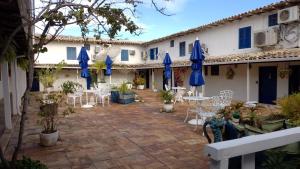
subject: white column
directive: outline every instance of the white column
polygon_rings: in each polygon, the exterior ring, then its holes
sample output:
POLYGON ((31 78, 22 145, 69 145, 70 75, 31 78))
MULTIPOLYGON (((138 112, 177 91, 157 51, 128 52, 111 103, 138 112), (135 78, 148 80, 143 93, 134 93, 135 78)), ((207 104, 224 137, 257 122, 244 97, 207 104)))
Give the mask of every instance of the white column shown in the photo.
POLYGON ((11 89, 12 93, 13 101, 13 106, 12 113, 15 115, 19 113, 18 106, 19 108, 18 99, 18 95, 17 78, 17 60, 16 60, 11 63, 11 85, 12 91, 11 89))
POLYGON ((12 129, 11 112, 10 92, 9 85, 9 73, 8 62, 3 62, 1 67, 2 77, 3 90, 4 106, 4 117, 5 127, 8 129, 12 129))
POLYGON ((250 101, 250 65, 251 64, 247 63, 247 99, 246 97, 247 101, 250 101))
POLYGON ((212 159, 210 161, 210 169, 228 169, 228 165, 229 163, 228 159, 224 159, 220 161, 216 161, 212 159))
POLYGON ((255 153, 251 153, 253 154, 247 154, 242 156, 242 169, 255 169, 255 153))

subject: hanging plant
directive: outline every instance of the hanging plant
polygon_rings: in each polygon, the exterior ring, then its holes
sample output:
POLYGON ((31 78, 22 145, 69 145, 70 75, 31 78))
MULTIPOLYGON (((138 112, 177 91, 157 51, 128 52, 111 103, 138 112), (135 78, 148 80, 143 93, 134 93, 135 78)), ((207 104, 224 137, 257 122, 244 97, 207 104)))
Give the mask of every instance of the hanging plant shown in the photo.
POLYGON ((282 69, 280 70, 279 71, 279 76, 282 80, 283 79, 287 76, 289 75, 290 71, 289 69, 282 69))
POLYGON ((235 72, 234 71, 230 66, 227 70, 226 74, 226 78, 229 79, 233 79, 235 75, 235 72))

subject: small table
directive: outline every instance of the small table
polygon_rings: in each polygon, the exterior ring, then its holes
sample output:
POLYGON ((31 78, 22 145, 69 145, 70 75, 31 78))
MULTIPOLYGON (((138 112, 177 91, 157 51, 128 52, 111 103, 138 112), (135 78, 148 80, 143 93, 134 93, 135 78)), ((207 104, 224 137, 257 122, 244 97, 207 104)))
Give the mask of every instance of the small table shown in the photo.
MULTIPOLYGON (((194 101, 201 102, 209 99, 212 97, 208 97, 194 96, 187 96, 182 98, 184 99, 183 100, 194 101)), ((189 120, 188 123, 193 125, 197 125, 197 124, 199 125, 203 125, 204 123, 205 122, 201 119, 191 119, 193 120, 189 120), (198 124, 197 122, 198 120, 198 124)), ((188 118, 188 112, 187 110, 187 115, 185 119, 185 123, 188 118)), ((197 129, 197 126, 196 127, 197 129)))
POLYGON ((90 104, 89 105, 88 97, 88 93, 95 93, 96 90, 86 90, 84 91, 86 95, 86 104, 81 107, 84 108, 91 108, 94 106, 90 104))

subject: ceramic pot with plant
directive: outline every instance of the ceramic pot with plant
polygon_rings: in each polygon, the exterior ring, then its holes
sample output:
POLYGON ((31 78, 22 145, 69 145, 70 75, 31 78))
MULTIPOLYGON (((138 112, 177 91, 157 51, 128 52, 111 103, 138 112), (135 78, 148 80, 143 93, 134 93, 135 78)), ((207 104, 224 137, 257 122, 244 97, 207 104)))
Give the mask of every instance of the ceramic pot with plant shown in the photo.
POLYGON ((41 118, 39 122, 43 127, 43 131, 40 134, 40 144, 43 146, 52 146, 56 144, 57 143, 59 134, 56 126, 57 122, 58 110, 58 104, 54 102, 51 102, 48 100, 50 102, 44 103, 40 106, 40 110, 39 114, 38 114, 41 118))
POLYGON ((144 89, 145 81, 145 79, 141 77, 137 77, 136 80, 137 89, 142 90, 144 89))
MULTIPOLYGON (((44 98, 40 100, 40 111, 37 115, 41 118, 37 121, 43 128, 43 129, 40 134, 40 144, 43 146, 52 146, 56 145, 59 136, 59 132, 57 128, 57 125, 59 117, 58 109, 59 105, 65 104, 63 107, 67 104, 63 101, 65 99, 62 99, 64 95, 60 92, 54 92, 49 94, 44 98)), ((65 116, 70 113, 74 113, 74 110, 70 107, 67 106, 66 110, 65 110, 61 113, 65 116)))
POLYGON ((160 93, 160 96, 163 102, 164 102, 163 107, 164 111, 167 112, 172 112, 173 110, 173 100, 174 96, 171 90, 165 91, 166 90, 162 90, 160 93))

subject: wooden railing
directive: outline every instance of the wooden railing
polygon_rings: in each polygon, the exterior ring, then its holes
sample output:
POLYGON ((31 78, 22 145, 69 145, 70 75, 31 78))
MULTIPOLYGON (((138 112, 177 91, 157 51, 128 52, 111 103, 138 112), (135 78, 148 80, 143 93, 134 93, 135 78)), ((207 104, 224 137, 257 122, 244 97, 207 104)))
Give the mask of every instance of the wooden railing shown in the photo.
POLYGON ((204 153, 210 157, 210 169, 228 169, 228 164, 229 158, 238 156, 242 156, 241 160, 242 169, 255 169, 255 152, 257 152, 274 148, 282 146, 300 141, 300 126, 295 128, 288 129, 259 135, 249 136, 238 139, 220 142, 206 145, 204 149, 204 153))

